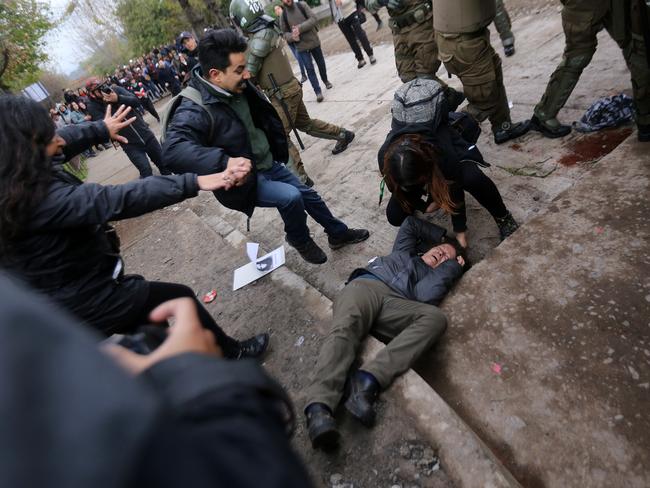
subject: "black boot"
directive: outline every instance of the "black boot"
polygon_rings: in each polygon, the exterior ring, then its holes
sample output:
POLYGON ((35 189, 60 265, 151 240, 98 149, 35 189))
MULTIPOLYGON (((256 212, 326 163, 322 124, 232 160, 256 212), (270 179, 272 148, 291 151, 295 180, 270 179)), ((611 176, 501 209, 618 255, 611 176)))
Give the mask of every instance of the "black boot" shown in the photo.
POLYGON ((338 446, 340 435, 336 427, 335 420, 329 408, 324 403, 311 403, 305 408, 305 412, 308 434, 314 449, 333 450, 338 446))
POLYGON ((312 264, 324 264, 327 260, 327 256, 319 246, 310 238, 306 243, 298 245, 292 243, 289 239, 285 237, 285 238, 289 245, 296 249, 304 260, 312 264))
POLYGON ((333 236, 328 236, 328 244, 331 249, 338 249, 350 244, 358 243, 368 239, 369 235, 369 231, 365 229, 348 229, 343 233, 339 235, 333 236))
POLYGON ((540 132, 547 138, 557 138, 567 136, 571 131, 571 126, 561 124, 555 118, 548 121, 542 121, 534 114, 530 121, 530 129, 540 132))
POLYGON ((349 394, 344 406, 351 414, 363 424, 368 427, 374 426, 376 415, 373 405, 377 398, 380 391, 380 386, 374 375, 362 370, 356 370, 349 379, 349 394))
POLYGON ((507 122, 502 123, 499 127, 493 130, 494 140, 496 144, 501 144, 513 139, 515 139, 524 135, 531 129, 530 121, 525 121, 517 123, 507 122))
POLYGON ((341 139, 339 139, 335 146, 332 150, 332 154, 336 155, 344 151, 353 140, 355 137, 355 133, 351 131, 345 130, 344 129, 344 133, 341 139))
POLYGON ((519 227, 517 223, 509 211, 505 216, 500 218, 496 218, 495 220, 499 229, 501 241, 505 240, 508 237, 516 231, 519 227))
POLYGON ((263 333, 243 341, 239 341, 239 353, 236 359, 253 358, 257 358, 263 355, 266 350, 267 350, 269 342, 269 336, 267 333, 263 333))

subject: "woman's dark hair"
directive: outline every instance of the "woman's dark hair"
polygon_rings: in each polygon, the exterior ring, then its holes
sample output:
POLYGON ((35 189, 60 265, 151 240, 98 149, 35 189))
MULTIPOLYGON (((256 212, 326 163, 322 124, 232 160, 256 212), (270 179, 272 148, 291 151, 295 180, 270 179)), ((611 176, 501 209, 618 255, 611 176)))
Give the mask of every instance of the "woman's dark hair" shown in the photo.
POLYGON ((55 135, 55 126, 46 109, 36 102, 24 97, 11 95, 0 96, 0 173, 0 252, 6 250, 25 227, 31 211, 44 197, 51 178, 51 162, 46 154, 46 147, 55 135))
POLYGON ((384 156, 383 171, 384 178, 389 189, 395 197, 404 211, 410 214, 414 211, 406 196, 409 191, 418 191, 424 187, 426 187, 434 202, 449 214, 455 213, 456 207, 449 194, 449 185, 438 166, 439 153, 433 145, 427 142, 418 134, 406 134, 396 138, 394 142, 389 146, 384 156))
POLYGON ((224 72, 230 64, 230 59, 229 57, 231 53, 242 53, 246 51, 247 47, 247 42, 245 38, 238 34, 235 30, 228 28, 214 30, 208 30, 204 36, 200 39, 198 47, 198 55, 199 61, 203 74, 207 77, 210 69, 216 69, 224 72))

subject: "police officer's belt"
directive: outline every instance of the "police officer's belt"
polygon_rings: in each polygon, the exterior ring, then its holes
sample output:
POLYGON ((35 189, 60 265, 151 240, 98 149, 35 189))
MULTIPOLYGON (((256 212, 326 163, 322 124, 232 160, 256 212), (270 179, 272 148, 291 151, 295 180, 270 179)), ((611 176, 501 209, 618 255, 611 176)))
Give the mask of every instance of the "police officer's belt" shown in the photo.
POLYGON ((391 28, 395 27, 402 28, 423 22, 432 11, 432 2, 428 2, 419 5, 416 9, 410 11, 398 16, 389 19, 389 24, 391 28))

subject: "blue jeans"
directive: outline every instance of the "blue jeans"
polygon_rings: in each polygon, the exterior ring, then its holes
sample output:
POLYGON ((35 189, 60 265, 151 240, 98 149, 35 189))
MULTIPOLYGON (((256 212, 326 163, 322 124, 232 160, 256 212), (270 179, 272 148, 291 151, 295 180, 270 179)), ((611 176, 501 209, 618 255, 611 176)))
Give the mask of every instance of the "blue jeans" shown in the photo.
POLYGON ((322 93, 322 91, 318 81, 312 60, 312 56, 316 63, 322 80, 324 83, 328 83, 325 61, 321 47, 319 46, 307 51, 299 51, 298 53, 304 64, 310 82, 316 94, 322 93))
POLYGON ((284 164, 274 162, 272 168, 257 173, 257 196, 256 207, 276 207, 284 222, 288 241, 292 245, 297 246, 307 243, 310 238, 309 230, 306 223, 307 213, 324 228, 325 232, 330 236, 337 236, 348 230, 347 225, 333 216, 328 208, 318 193, 300 182, 298 178, 287 169, 284 164))
POLYGON ((307 77, 304 63, 301 58, 297 50, 297 49, 293 43, 288 43, 289 47, 298 63, 301 73, 301 74, 303 78, 307 77))

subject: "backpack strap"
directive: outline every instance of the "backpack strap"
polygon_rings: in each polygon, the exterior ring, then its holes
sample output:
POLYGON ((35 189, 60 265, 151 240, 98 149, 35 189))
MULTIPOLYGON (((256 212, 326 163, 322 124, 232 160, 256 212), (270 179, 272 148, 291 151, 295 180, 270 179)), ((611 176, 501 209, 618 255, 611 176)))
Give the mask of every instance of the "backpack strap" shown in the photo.
POLYGON ((214 116, 207 106, 204 103, 200 91, 190 86, 187 86, 177 95, 169 103, 168 107, 162 115, 161 120, 161 134, 160 141, 162 145, 166 138, 166 134, 169 123, 172 118, 175 111, 182 101, 182 97, 187 98, 204 109, 210 118, 209 142, 213 141, 214 124, 214 116))

